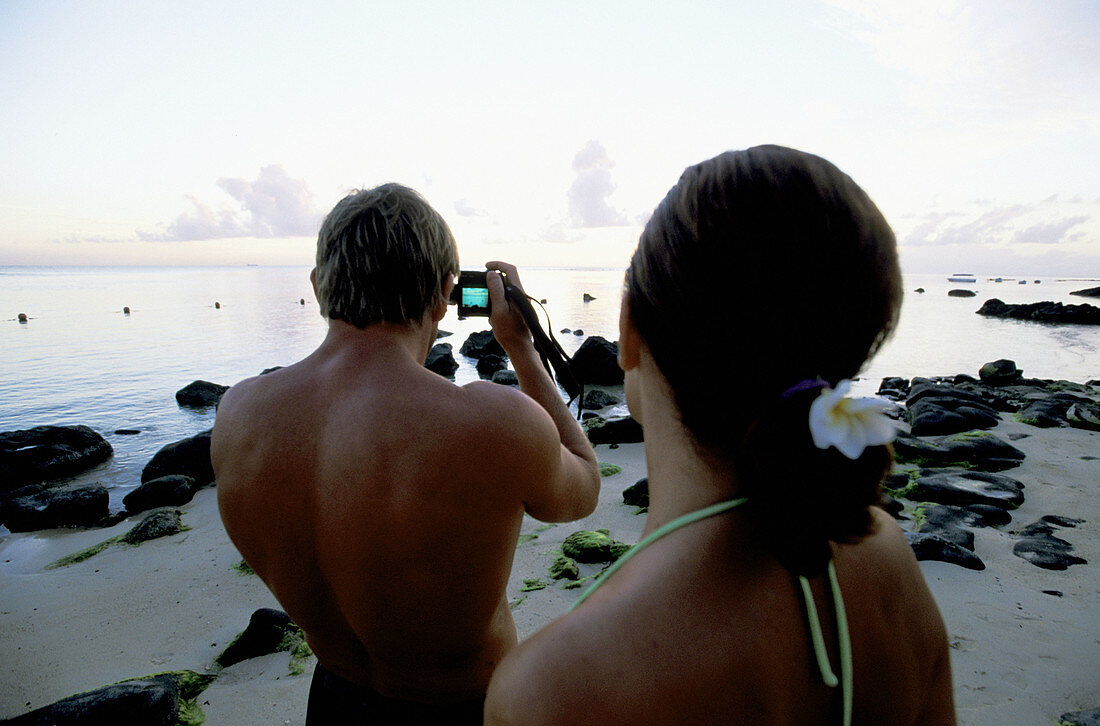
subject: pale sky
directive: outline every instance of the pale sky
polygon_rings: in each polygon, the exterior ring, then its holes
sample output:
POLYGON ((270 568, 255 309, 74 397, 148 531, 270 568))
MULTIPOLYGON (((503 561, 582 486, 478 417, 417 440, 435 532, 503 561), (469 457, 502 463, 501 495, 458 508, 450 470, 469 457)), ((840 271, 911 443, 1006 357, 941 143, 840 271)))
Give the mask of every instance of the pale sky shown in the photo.
POLYGON ((645 219, 685 167, 725 150, 778 142, 833 160, 869 192, 898 233, 904 271, 1100 277, 1100 3, 1091 0, 986 0, 979 2, 796 0, 789 2, 346 2, 70 2, 2 0, 0 9, 0 264, 311 264, 319 220, 348 190, 399 181, 422 192, 451 224, 466 268, 496 257, 525 265, 625 266, 645 219))

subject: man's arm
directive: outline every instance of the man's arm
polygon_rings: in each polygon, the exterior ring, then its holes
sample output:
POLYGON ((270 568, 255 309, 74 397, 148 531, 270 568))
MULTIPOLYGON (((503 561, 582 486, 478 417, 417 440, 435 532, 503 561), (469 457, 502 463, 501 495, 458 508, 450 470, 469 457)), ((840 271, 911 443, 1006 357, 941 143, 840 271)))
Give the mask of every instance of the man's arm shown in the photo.
MULTIPOLYGON (((557 386, 543 366, 532 341, 531 335, 521 315, 508 304, 500 275, 490 273, 487 278, 492 310, 490 321, 495 337, 508 355, 517 376, 521 390, 548 413, 556 429, 561 446, 559 474, 552 478, 550 491, 533 491, 527 502, 527 511, 536 518, 545 521, 569 521, 585 516, 593 511, 598 501, 600 479, 596 455, 586 436, 560 396, 557 386)), ((505 273, 510 285, 522 289, 516 267, 502 262, 489 262, 487 268, 505 273)))

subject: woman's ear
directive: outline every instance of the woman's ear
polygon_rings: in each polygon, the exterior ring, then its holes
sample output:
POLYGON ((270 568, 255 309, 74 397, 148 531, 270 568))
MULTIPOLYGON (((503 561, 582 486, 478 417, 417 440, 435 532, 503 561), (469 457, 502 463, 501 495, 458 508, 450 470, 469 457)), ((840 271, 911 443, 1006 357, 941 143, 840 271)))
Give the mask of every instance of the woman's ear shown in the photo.
POLYGON ((620 336, 618 348, 618 363, 621 369, 625 371, 631 370, 639 365, 641 340, 631 318, 629 302, 624 294, 621 304, 619 323, 619 330, 620 336))
POLYGON ((317 269, 315 266, 311 271, 309 277, 310 282, 314 292, 315 298, 317 297, 317 280, 316 282, 317 269))

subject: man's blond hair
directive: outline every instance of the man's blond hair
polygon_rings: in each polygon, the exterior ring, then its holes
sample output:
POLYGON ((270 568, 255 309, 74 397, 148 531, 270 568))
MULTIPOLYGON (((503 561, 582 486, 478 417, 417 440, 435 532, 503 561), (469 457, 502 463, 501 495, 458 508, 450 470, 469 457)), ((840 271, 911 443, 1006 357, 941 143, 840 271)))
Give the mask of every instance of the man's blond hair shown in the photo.
POLYGON ((316 258, 316 285, 321 314, 326 318, 342 320, 359 328, 381 322, 403 323, 420 321, 428 310, 443 301, 443 287, 448 275, 459 271, 456 243, 448 225, 420 194, 400 184, 389 183, 367 190, 357 190, 340 201, 326 217, 318 234, 316 258))

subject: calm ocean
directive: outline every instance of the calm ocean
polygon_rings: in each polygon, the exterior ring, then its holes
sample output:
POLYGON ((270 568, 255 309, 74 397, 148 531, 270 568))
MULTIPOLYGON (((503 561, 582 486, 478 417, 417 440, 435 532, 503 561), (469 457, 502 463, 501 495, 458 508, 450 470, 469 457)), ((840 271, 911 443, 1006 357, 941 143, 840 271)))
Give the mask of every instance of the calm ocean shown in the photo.
MULTIPOLYGON (((191 268, 60 268, 0 267, 0 431, 50 424, 85 424, 102 433, 115 447, 114 459, 83 477, 112 487, 112 508, 139 482, 140 469, 161 446, 212 427, 214 413, 177 407, 173 394, 196 378, 229 385, 271 366, 290 364, 313 351, 326 332, 308 281, 308 268, 275 267, 191 268), (139 436, 116 435, 116 429, 140 429, 139 436), (16 321, 19 312, 30 316, 26 325, 16 321)), ((983 363, 998 358, 1013 358, 1028 376, 1083 381, 1100 377, 1100 326, 1054 326, 989 319, 974 314, 983 300, 994 296, 1011 303, 1053 300, 1068 303, 1090 302, 1068 292, 1098 283, 1049 279, 967 285, 979 294, 974 298, 949 298, 947 276, 908 276, 899 332, 867 369, 859 389, 873 392, 882 376, 974 374, 983 363)), ((532 269, 521 270, 525 287, 536 298, 547 298, 552 330, 568 353, 574 352, 584 338, 557 332, 564 327, 615 340, 623 270, 532 269), (597 299, 583 303, 586 291, 597 299)), ((457 320, 452 312, 442 323, 460 366, 455 379, 461 384, 478 378, 472 362, 456 353, 468 334, 489 327, 484 319, 457 320)), ((783 295, 783 280, 775 279, 775 295, 783 295)))

